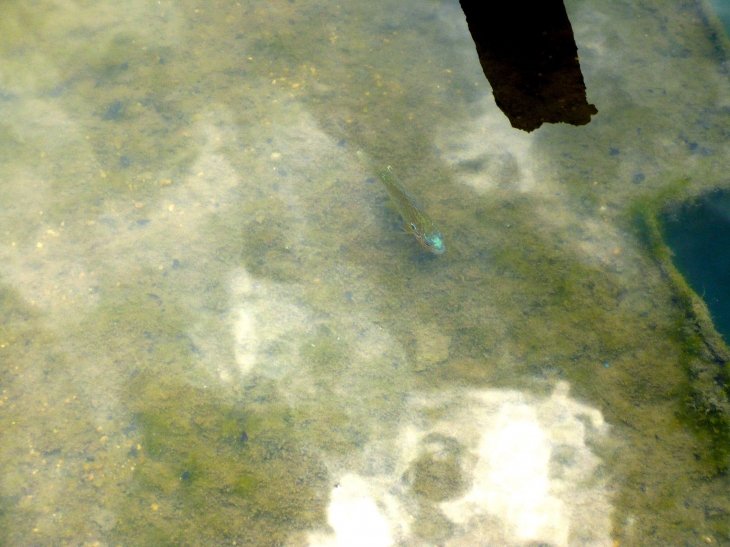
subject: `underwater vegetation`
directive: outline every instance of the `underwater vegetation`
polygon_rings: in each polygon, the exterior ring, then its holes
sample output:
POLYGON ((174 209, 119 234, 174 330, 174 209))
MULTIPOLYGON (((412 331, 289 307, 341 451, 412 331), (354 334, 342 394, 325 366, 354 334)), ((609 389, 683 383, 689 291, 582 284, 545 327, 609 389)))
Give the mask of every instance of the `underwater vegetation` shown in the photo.
POLYGON ((713 449, 714 462, 718 473, 726 473, 730 466, 730 351, 715 328, 705 302, 692 288, 674 264, 672 251, 667 244, 666 229, 662 222, 670 211, 674 210, 683 203, 689 179, 682 179, 654 197, 642 197, 635 202, 630 210, 630 217, 637 234, 661 269, 674 291, 677 304, 682 312, 676 323, 674 335, 682 349, 682 364, 688 376, 688 390, 684 402, 685 415, 680 417, 694 425, 699 434, 710 438, 713 449))
POLYGON ((204 389, 174 383, 160 376, 141 373, 134 383, 142 396, 134 402, 136 424, 141 434, 133 485, 134 497, 150 504, 125 504, 119 526, 114 531, 119 539, 138 538, 138 545, 187 545, 186 537, 206 535, 212 538, 230 537, 247 544, 265 545, 283 541, 292 530, 305 529, 319 523, 324 513, 325 493, 321 487, 328 474, 320 462, 303 451, 297 441, 289 409, 272 401, 251 404, 251 399, 260 401, 273 395, 265 385, 252 388, 245 398, 250 404, 234 404, 220 400, 204 389), (282 530, 281 538, 271 537, 272 530, 282 530), (241 522, 241 515, 246 515, 247 522, 241 522))
POLYGON ((710 311, 715 327, 724 337, 727 342, 730 338, 730 256, 726 250, 730 248, 730 193, 719 190, 708 193, 700 198, 683 204, 674 211, 662 215, 661 220, 665 240, 672 251, 674 256, 673 261, 696 293, 702 296, 710 311))

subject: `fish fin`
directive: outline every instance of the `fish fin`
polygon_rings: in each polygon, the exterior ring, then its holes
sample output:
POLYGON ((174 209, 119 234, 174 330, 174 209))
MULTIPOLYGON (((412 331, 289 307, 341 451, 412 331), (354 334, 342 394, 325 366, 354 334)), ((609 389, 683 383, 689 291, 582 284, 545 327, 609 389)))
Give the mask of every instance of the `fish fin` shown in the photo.
POLYGON ((383 203, 383 207, 392 214, 396 215, 399 220, 402 218, 399 211, 396 203, 391 198, 387 198, 383 203))
POLYGON ((391 225, 394 231, 401 233, 405 233, 403 224, 400 222, 392 222, 391 225))

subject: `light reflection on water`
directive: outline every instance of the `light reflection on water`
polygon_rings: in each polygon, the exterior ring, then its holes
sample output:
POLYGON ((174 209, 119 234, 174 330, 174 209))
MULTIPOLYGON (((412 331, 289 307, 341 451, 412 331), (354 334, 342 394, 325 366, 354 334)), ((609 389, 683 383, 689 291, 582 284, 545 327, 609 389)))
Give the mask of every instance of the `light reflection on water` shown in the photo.
POLYGON ((632 207, 689 176, 691 196, 715 187, 724 180, 728 94, 722 43, 709 44, 702 13, 677 2, 636 5, 568 4, 591 101, 600 112, 587 127, 547 126, 529 135, 512 129, 494 104, 457 3, 340 4, 280 2, 195 5, 131 2, 120 4, 1 4, 0 17, 0 180, 4 181, 0 218, 0 404, 0 538, 3 545, 298 545, 327 546, 446 545, 661 545, 697 542, 728 544, 726 484, 716 446, 694 430, 688 401, 698 397, 685 368, 688 348, 674 291, 626 220, 632 207), (445 234, 447 253, 435 258, 395 227, 397 218, 354 154, 359 149, 392 166, 445 234))

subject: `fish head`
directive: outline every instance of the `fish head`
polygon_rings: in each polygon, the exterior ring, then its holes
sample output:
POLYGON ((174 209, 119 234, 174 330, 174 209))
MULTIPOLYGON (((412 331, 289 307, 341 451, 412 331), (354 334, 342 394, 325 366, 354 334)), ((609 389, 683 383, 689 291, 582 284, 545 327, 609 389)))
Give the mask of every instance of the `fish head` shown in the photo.
POLYGON ((442 254, 445 250, 445 245, 442 234, 437 229, 432 232, 421 234, 418 238, 419 242, 430 251, 435 254, 442 254))

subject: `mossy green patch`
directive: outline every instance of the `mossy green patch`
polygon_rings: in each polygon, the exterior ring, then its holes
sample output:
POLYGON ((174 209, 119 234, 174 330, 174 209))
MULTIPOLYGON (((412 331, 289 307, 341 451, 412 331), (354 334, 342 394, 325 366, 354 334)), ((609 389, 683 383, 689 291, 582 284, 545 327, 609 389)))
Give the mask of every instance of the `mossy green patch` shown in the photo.
POLYGON ((463 448, 455 439, 438 434, 430 434, 423 440, 424 450, 411 464, 405 474, 404 478, 410 485, 412 491, 419 497, 432 502, 439 502, 458 497, 464 493, 468 484, 468 478, 464 475, 462 458, 463 448))
POLYGON ((241 544, 263 544, 268 536, 284 537, 293 531, 323 523, 326 472, 318 460, 300 449, 296 426, 286 405, 273 399, 260 401, 257 389, 235 402, 226 402, 202 388, 195 388, 160 375, 148 374, 135 378, 133 390, 139 396, 128 403, 135 409, 135 421, 141 432, 142 455, 135 471, 136 481, 134 488, 136 497, 154 499, 157 507, 175 506, 180 529, 170 530, 156 518, 156 512, 125 508, 125 517, 116 532, 127 541, 134 536, 138 545, 156 544, 161 534, 172 533, 178 542, 187 534, 209 534, 215 537, 237 538, 241 544), (238 507, 238 519, 227 520, 221 507, 238 507), (247 515, 245 523, 239 520, 241 514, 247 515), (246 400, 259 401, 252 405, 246 400))
POLYGON ((10 524, 13 517, 13 508, 14 504, 4 495, 0 495, 0 540, 4 544, 9 544, 9 537, 11 533, 11 528, 10 524))
POLYGON ((465 483, 460 467, 459 462, 452 459, 436 459, 431 455, 419 457, 412 465, 414 475, 412 489, 418 495, 434 501, 442 501, 456 496, 463 491, 465 483))
POLYGON ((337 371, 341 371, 346 362, 348 348, 346 343, 337 339, 337 338, 326 325, 319 325, 315 336, 305 340, 301 347, 300 354, 308 365, 312 367, 312 372, 317 376, 325 377, 337 371))
POLYGON ((669 336, 682 348, 681 363, 687 374, 688 385, 686 389, 681 419, 693 425, 701 436, 708 436, 713 448, 713 459, 718 471, 725 473, 730 466, 730 367, 730 352, 714 329, 705 304, 691 288, 672 262, 670 250, 663 240, 660 214, 688 197, 685 190, 689 181, 684 179, 667 187, 660 195, 638 199, 630 210, 631 218, 639 236, 673 288, 677 304, 682 313, 677 317, 669 336))
POLYGON ((434 504, 422 504, 419 508, 418 512, 415 516, 415 521, 413 524, 413 530, 416 535, 430 544, 439 544, 448 540, 452 535, 456 527, 453 522, 446 517, 434 504))

